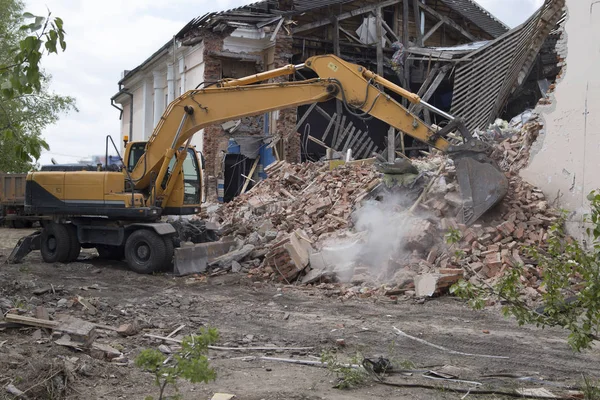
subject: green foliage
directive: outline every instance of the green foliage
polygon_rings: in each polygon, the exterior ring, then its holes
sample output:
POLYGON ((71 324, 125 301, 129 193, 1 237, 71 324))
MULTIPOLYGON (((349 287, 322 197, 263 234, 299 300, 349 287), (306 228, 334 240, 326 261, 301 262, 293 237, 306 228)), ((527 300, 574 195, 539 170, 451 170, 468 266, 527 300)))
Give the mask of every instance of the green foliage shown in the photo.
POLYGON ((75 109, 75 99, 54 94, 48 91, 50 77, 41 70, 40 64, 43 56, 66 48, 64 37, 63 21, 59 18, 51 18, 50 12, 46 18, 23 12, 23 3, 18 0, 0 0, 0 153, 4 155, 0 160, 0 171, 11 172, 25 172, 33 168, 43 149, 48 149, 48 145, 40 136, 45 127, 56 122, 61 114, 75 109))
POLYGON ((363 385, 368 376, 366 371, 361 367, 356 367, 362 365, 362 358, 358 353, 350 359, 350 364, 341 363, 338 359, 337 354, 330 352, 323 352, 321 355, 321 362, 322 362, 327 364, 327 368, 331 374, 335 375, 337 380, 335 387, 339 389, 347 389, 363 385))
MULTIPOLYGON (((208 383, 216 378, 216 373, 210 366, 207 356, 208 352, 208 346, 216 342, 219 336, 217 330, 213 328, 203 329, 196 335, 186 336, 183 340, 181 350, 177 353, 167 362, 167 357, 158 350, 150 349, 146 349, 141 352, 135 360, 135 365, 140 368, 155 374, 155 385, 160 388, 158 400, 164 399, 164 392, 167 385, 172 385, 177 394, 170 398, 179 398, 177 383, 177 378, 182 378, 188 380, 193 383, 208 383)), ((149 395, 146 399, 153 399, 149 395)))
POLYGON ((539 327, 552 326, 559 326, 569 330, 569 344, 576 351, 589 349, 594 341, 598 339, 600 323, 600 195, 594 191, 587 197, 590 202, 591 212, 586 219, 590 227, 587 231, 590 240, 588 248, 584 248, 581 244, 566 234, 564 228, 567 215, 563 210, 559 219, 549 230, 546 246, 542 248, 532 246, 524 248, 525 253, 534 260, 542 272, 542 294, 543 306, 534 310, 527 304, 522 295, 524 288, 521 277, 527 274, 525 266, 520 265, 507 271, 503 277, 493 286, 462 281, 452 287, 451 292, 462 298, 467 299, 472 307, 479 309, 483 308, 487 299, 491 297, 500 298, 504 304, 502 311, 505 316, 513 315, 519 324, 533 324, 539 327))
POLYGON ((600 382, 594 382, 589 378, 583 374, 583 388, 584 400, 595 400, 600 399, 600 382))
MULTIPOLYGON (((58 54, 58 46, 63 52, 66 48, 65 35, 62 19, 56 17, 52 18, 49 10, 47 16, 36 16, 27 12, 23 13, 18 17, 14 15, 9 16, 22 24, 19 26, 18 44, 11 40, 6 50, 6 58, 0 59, 0 89, 2 96, 6 99, 10 99, 17 95, 39 92, 42 87, 43 76, 40 70, 40 63, 44 52, 58 54)), ((17 4, 15 11, 19 9, 20 4, 14 1, 3 0, 2 3, 17 4)))

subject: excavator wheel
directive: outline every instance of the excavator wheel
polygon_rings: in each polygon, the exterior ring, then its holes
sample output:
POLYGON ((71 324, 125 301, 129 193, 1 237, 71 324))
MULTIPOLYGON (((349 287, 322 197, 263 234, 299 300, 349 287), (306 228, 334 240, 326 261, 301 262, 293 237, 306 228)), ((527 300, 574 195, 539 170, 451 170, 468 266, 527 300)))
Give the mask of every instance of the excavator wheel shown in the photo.
POLYGON ((81 250, 81 246, 78 239, 77 232, 77 228, 74 224, 65 225, 69 234, 70 244, 69 254, 66 262, 72 262, 76 261, 79 255, 81 250))
POLYGON ((174 247, 173 237, 169 236, 163 236, 163 239, 165 243, 165 258, 163 266, 161 267, 161 271, 172 271, 173 267, 174 247))
POLYGON ((65 225, 52 222, 42 230, 40 249, 43 260, 48 263, 62 262, 66 262, 70 254, 71 242, 71 238, 67 228, 65 225))
POLYGON ((144 229, 140 229, 133 232, 126 241, 125 248, 125 257, 130 268, 137 273, 148 274, 159 271, 165 264, 167 256, 167 246, 163 238, 153 231, 144 229))

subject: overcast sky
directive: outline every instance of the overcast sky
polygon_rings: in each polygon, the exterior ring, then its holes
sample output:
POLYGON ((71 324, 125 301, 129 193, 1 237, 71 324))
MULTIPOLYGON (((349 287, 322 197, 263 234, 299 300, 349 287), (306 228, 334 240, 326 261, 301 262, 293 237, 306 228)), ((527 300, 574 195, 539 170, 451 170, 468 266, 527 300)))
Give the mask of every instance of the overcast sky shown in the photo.
MULTIPOLYGON (((67 51, 57 56, 53 55, 44 59, 44 69, 53 76, 52 89, 58 93, 75 97, 80 111, 62 117, 58 123, 45 131, 44 136, 50 146, 50 151, 43 154, 40 162, 47 165, 52 157, 61 163, 75 162, 88 156, 104 154, 105 135, 111 134, 115 140, 119 138, 119 111, 110 106, 110 99, 117 91, 121 72, 126 69, 133 69, 164 44, 191 19, 205 13, 240 6, 250 2, 242 0, 78 0, 25 0, 27 11, 44 16, 48 7, 55 16, 60 16, 64 21, 67 34, 67 51)), ((502 21, 512 27, 522 23, 542 4, 544 0, 478 0, 480 4, 502 21)))

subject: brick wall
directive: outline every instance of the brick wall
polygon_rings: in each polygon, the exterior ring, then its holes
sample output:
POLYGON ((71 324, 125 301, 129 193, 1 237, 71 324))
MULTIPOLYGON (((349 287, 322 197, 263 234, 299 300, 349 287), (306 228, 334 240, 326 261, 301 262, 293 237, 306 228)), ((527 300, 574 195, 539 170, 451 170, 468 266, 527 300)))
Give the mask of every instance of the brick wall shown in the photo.
MULTIPOLYGON (((208 54, 214 51, 221 51, 223 47, 223 38, 227 35, 221 34, 217 34, 211 31, 205 30, 197 34, 202 35, 204 42, 204 58, 205 64, 204 77, 204 81, 209 82, 214 82, 221 79, 221 60, 208 54)), ((203 148, 202 150, 206 161, 206 171, 207 175, 214 176, 220 171, 219 162, 221 158, 219 154, 219 142, 226 140, 223 129, 219 126, 210 126, 204 129, 203 148)), ((209 194, 215 191, 209 186, 209 194)))

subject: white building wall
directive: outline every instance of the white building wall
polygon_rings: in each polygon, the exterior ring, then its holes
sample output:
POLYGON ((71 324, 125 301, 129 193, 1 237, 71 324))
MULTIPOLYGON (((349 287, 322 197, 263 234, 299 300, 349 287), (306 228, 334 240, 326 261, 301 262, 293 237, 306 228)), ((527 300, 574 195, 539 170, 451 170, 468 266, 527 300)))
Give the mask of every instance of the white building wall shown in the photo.
POLYGON ((522 171, 522 176, 529 182, 540 187, 550 200, 558 199, 558 205, 575 213, 569 218, 568 227, 572 233, 583 233, 583 215, 588 211, 586 198, 589 192, 600 187, 600 73, 600 2, 592 0, 567 0, 568 14, 563 42, 558 45, 560 54, 566 58, 566 67, 563 71, 563 78, 557 85, 551 105, 539 108, 546 122, 545 131, 534 146, 529 167, 522 171))
MULTIPOLYGON (((173 64, 173 53, 167 54, 138 72, 125 83, 125 88, 129 89, 134 95, 133 122, 133 135, 128 139, 138 141, 148 139, 151 135, 169 103, 169 94, 175 98, 189 90, 195 89, 197 85, 204 81, 204 44, 200 44, 192 47, 181 47, 177 54, 177 62, 172 69, 172 76, 171 85, 169 85, 168 74, 169 64, 173 64)), ((121 122, 121 140, 124 135, 129 135, 129 108, 130 96, 123 96, 120 103, 124 110, 121 122)), ((194 137, 191 143, 201 150, 203 143, 201 130, 194 137)))
POLYGON ((133 137, 129 140, 138 141, 144 140, 144 135, 142 130, 143 126, 143 122, 144 100, 144 92, 143 85, 141 85, 132 90, 133 96, 133 137))

